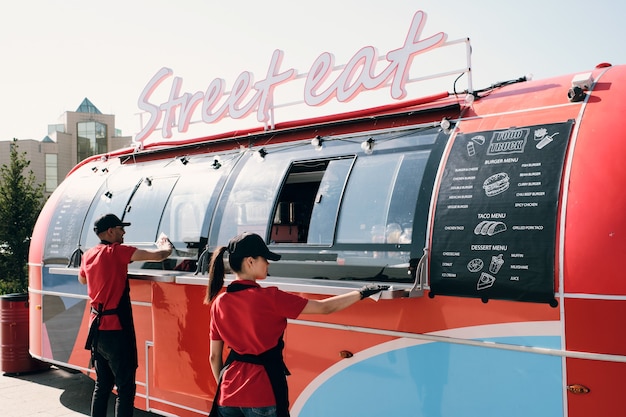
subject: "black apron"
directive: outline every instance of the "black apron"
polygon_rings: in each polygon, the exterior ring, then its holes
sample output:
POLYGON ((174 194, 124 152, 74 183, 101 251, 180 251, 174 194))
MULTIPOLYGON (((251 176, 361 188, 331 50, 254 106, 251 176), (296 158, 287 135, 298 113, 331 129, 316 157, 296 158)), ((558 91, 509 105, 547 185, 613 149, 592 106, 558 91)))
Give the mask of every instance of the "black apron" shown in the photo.
MULTIPOLYGON (((95 317, 91 324, 85 346, 86 349, 91 351, 91 355, 89 367, 93 368, 98 344, 99 328, 102 316, 108 315, 117 314, 121 325, 124 339, 128 341, 133 355, 133 361, 132 365, 136 368, 138 367, 137 346, 130 296, 130 289, 128 279, 125 288, 116 309, 103 310, 103 305, 99 304, 98 308, 91 307, 91 313, 95 314, 95 317)), ((101 241, 104 244, 110 244, 109 242, 101 241)))
MULTIPOLYGON (((258 355, 246 354, 240 354, 231 349, 229 354, 220 373, 220 377, 212 407, 208 417, 218 417, 218 401, 220 393, 221 379, 224 372, 232 362, 237 361, 262 365, 265 369, 270 381, 276 401, 277 417, 290 417, 289 411, 288 390, 286 376, 291 375, 284 362, 283 355, 284 343, 282 335, 277 345, 269 350, 258 355)), ((238 283, 232 283, 227 288, 226 292, 234 292, 256 287, 245 285, 238 283)))
POLYGON ((131 350, 133 354, 133 362, 131 365, 137 368, 138 363, 136 337, 132 313, 128 282, 117 308, 106 310, 102 310, 103 307, 101 303, 97 309, 92 306, 90 311, 96 315, 91 324, 85 346, 86 349, 91 351, 91 355, 89 367, 93 368, 98 345, 98 339, 100 331, 101 316, 117 314, 122 328, 123 338, 129 342, 131 350))

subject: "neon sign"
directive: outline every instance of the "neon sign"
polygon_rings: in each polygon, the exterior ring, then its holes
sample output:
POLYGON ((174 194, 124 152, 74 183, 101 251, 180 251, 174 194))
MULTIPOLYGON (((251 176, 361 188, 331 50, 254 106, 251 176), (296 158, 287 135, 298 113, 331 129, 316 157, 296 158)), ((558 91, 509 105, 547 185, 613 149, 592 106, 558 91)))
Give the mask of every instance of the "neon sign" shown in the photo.
MULTIPOLYGON (((286 84, 295 79, 298 74, 295 69, 279 70, 285 53, 280 50, 274 50, 265 78, 253 83, 253 74, 247 71, 242 72, 236 79, 230 92, 226 93, 225 81, 219 77, 213 80, 204 92, 200 91, 193 93, 186 92, 181 94, 182 78, 176 76, 172 80, 167 101, 157 104, 151 102, 151 97, 156 90, 164 86, 165 81, 173 75, 173 70, 163 67, 155 74, 143 90, 138 100, 139 109, 150 114, 150 119, 134 140, 141 142, 151 135, 162 121, 162 137, 172 138, 172 127, 177 126, 178 132, 186 132, 195 112, 199 110, 202 122, 209 124, 216 123, 226 117, 241 119, 256 111, 257 121, 267 123, 270 119, 274 90, 279 86, 286 84)), ((447 35, 441 31, 425 39, 420 39, 426 20, 426 14, 419 10, 414 16, 403 46, 390 51, 385 55, 388 65, 378 73, 376 67, 378 57, 376 49, 371 46, 360 48, 333 80, 330 76, 334 71, 334 55, 326 52, 317 57, 306 76, 303 94, 304 103, 310 106, 321 106, 333 99, 347 103, 363 91, 379 89, 389 84, 391 98, 398 100, 405 98, 407 94, 405 87, 412 61, 415 56, 440 46, 446 41, 447 35)))

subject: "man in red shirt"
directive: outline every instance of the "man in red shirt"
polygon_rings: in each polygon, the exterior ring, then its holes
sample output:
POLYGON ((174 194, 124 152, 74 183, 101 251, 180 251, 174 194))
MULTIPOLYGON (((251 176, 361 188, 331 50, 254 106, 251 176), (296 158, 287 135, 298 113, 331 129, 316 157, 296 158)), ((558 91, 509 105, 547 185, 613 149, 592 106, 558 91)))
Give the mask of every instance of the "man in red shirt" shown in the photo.
POLYGON ((125 228, 131 224, 123 222, 113 214, 106 214, 94 222, 94 230, 101 242, 87 251, 82 256, 78 279, 83 284, 87 284, 87 290, 91 305, 90 329, 86 348, 92 350, 92 359, 96 373, 96 381, 92 398, 91 417, 106 417, 108 400, 114 385, 117 386, 118 396, 116 400, 115 417, 132 416, 136 389, 135 377, 137 366, 137 348, 129 293, 128 264, 133 261, 162 261, 172 253, 172 245, 166 237, 158 241, 158 250, 146 250, 122 244, 124 240, 125 228))

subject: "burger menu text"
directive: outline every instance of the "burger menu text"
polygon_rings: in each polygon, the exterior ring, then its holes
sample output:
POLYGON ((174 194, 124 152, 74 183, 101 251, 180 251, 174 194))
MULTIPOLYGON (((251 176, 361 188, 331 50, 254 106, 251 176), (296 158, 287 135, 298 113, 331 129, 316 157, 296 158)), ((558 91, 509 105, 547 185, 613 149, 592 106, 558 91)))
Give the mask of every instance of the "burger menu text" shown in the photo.
POLYGON ((512 128, 503 130, 456 134, 440 183, 433 225, 430 271, 431 295, 454 295, 482 298, 554 303, 554 258, 557 241, 556 232, 558 200, 566 150, 573 122, 555 124, 512 128))

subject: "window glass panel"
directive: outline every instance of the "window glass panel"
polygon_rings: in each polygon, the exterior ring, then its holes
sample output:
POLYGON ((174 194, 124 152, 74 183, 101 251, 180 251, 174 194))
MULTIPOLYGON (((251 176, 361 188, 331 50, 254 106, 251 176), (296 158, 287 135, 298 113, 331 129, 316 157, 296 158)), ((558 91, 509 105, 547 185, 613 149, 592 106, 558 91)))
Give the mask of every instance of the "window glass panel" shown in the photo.
POLYGON ((220 212, 216 219, 219 226, 217 245, 225 245, 234 236, 245 231, 257 233, 265 238, 266 236, 275 195, 277 189, 284 173, 289 160, 279 153, 275 154, 270 153, 263 159, 247 156, 247 161, 242 161, 246 164, 239 173, 231 189, 224 194, 220 203, 220 212))
POLYGON ((160 228, 167 235, 177 249, 193 248, 197 249, 200 241, 203 226, 206 219, 208 210, 213 211, 209 207, 219 182, 229 172, 233 160, 221 160, 218 170, 212 166, 214 158, 206 159, 198 167, 194 166, 195 159, 192 159, 181 173, 181 177, 178 181, 166 206, 160 228))
POLYGON ((158 229, 165 205, 179 176, 168 176, 166 177, 146 177, 132 195, 132 198, 127 206, 124 221, 132 223, 126 230, 124 239, 126 243, 137 243, 150 244, 156 241, 158 229))
POLYGON ((98 139, 106 138, 106 125, 102 123, 98 122, 94 122, 94 128, 95 138, 98 139))
POLYGON ((107 125, 99 122, 92 121, 90 122, 81 122, 77 123, 77 156, 79 161, 83 160, 90 156, 108 152, 107 141, 107 125))
MULTIPOLYGON (((386 243, 411 243, 413 227, 413 220, 415 216, 416 203, 421 189, 423 176, 429 156, 430 151, 417 152, 404 154, 401 158, 399 169, 393 189, 386 225, 386 243)), ((429 205, 429 201, 423 203, 429 205)))
POLYGON ((341 243, 399 243, 401 234, 405 240, 409 236, 423 173, 429 152, 423 151, 410 153, 373 155, 357 159, 346 188, 339 219, 337 241, 341 243))
POLYGON ((104 124, 95 121, 95 154, 100 154, 108 152, 107 141, 107 126, 104 124))
POLYGON ((55 190, 58 185, 58 162, 57 164, 58 154, 45 154, 45 189, 47 192, 51 192, 55 190))
POLYGON ((46 241, 44 249, 44 260, 59 259, 66 263, 72 254, 79 246, 82 228, 91 230, 91 234, 95 237, 93 230, 93 221, 85 223, 85 216, 92 201, 104 180, 103 176, 93 174, 90 169, 83 173, 78 172, 62 182, 57 192, 61 193, 51 218, 52 231, 46 235, 46 241))
POLYGON ((98 192, 87 216, 81 239, 83 249, 87 249, 96 245, 99 241, 97 236, 93 230, 93 226, 96 219, 104 214, 113 213, 123 220, 125 208, 133 191, 138 187, 143 179, 141 176, 141 171, 134 169, 134 167, 121 167, 119 170, 109 176, 98 192))
POLYGON ((314 202, 307 242, 310 244, 321 244, 328 245, 332 244, 338 208, 346 178, 352 164, 353 159, 343 159, 330 161, 320 185, 319 189, 314 202))
POLYGON ((77 161, 81 161, 92 155, 91 150, 89 139, 82 137, 79 136, 77 139, 77 161))

